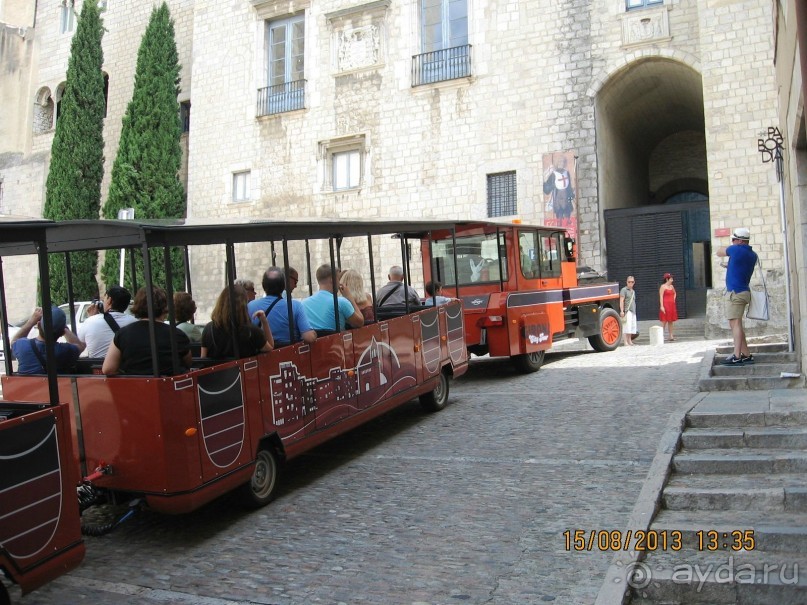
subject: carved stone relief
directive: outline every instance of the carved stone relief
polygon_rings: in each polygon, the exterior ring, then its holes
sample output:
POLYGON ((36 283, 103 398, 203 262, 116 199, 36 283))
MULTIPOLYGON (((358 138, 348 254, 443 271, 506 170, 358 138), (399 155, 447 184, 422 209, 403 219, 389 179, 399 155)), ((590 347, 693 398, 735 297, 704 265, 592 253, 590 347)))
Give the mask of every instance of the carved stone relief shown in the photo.
POLYGON ((653 43, 670 39, 668 12, 665 8, 657 11, 637 11, 625 14, 622 21, 622 46, 629 46, 641 44, 653 43))
POLYGON ((372 66, 380 63, 380 31, 377 25, 373 24, 345 30, 338 33, 337 70, 342 72, 372 66))

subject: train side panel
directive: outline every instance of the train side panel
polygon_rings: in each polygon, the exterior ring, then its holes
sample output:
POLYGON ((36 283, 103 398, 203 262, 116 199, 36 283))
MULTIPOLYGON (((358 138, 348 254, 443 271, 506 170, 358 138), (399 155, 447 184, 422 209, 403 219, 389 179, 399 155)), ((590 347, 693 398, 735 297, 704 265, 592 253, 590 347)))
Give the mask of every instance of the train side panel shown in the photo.
POLYGON ((7 399, 0 403, 4 420, 0 420, 0 533, 0 565, 21 588, 24 594, 39 587, 77 566, 83 559, 85 550, 81 535, 76 487, 78 482, 68 418, 69 411, 66 404, 40 409, 35 404, 15 403, 7 399))

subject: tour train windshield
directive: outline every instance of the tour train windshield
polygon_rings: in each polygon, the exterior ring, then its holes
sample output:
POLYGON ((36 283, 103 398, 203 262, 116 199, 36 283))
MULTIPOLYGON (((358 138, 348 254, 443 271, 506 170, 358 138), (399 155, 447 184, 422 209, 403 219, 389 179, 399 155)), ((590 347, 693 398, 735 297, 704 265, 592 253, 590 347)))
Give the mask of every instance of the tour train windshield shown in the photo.
POLYGON ((500 260, 499 250, 504 247, 504 234, 500 234, 501 246, 497 246, 495 233, 456 237, 457 256, 456 268, 458 279, 455 275, 455 269, 453 253, 454 249, 454 242, 450 239, 432 242, 432 251, 437 279, 445 286, 467 285, 476 283, 497 282, 508 279, 505 254, 500 260))

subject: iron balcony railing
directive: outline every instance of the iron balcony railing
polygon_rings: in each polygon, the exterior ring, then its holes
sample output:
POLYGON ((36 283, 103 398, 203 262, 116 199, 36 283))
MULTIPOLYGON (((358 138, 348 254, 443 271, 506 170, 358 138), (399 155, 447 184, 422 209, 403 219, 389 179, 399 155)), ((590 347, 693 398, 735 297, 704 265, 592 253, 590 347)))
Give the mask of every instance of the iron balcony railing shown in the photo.
POLYGON ((455 47, 413 56, 412 69, 412 87, 416 86, 471 76, 471 44, 455 47))
POLYGON ((264 88, 258 89, 257 116, 271 115, 305 108, 305 80, 298 80, 264 88))

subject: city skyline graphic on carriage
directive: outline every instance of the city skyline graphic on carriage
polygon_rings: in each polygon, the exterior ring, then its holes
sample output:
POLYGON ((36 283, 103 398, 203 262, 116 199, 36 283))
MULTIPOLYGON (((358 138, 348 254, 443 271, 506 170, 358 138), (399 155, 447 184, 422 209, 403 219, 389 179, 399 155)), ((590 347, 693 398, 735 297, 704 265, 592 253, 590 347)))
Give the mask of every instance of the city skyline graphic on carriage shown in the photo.
MULTIPOLYGON (((356 365, 343 364, 329 369, 325 377, 308 376, 296 360, 279 361, 276 372, 266 378, 271 399, 272 424, 277 427, 294 427, 292 431, 283 433, 283 440, 291 440, 315 426, 321 427, 374 405, 417 384, 417 363, 403 354, 399 355, 389 342, 388 325, 380 325, 380 337, 372 336, 368 345, 358 353, 356 365)), ((198 376, 197 387, 203 441, 208 456, 213 464, 220 468, 225 468, 237 462, 245 442, 246 400, 241 373, 237 365, 198 376)), ((422 365, 428 376, 436 375, 441 369, 441 335, 438 309, 434 308, 410 319, 420 327, 422 365)), ((455 304, 440 309, 445 313, 447 330, 446 344, 453 362, 459 363, 466 359, 461 305, 455 304)), ((353 336, 349 331, 340 335, 345 350, 352 350, 353 336)), ((250 361, 242 364, 245 372, 257 369, 258 361, 250 361)), ((300 353, 307 353, 307 347, 302 345, 300 353)))

